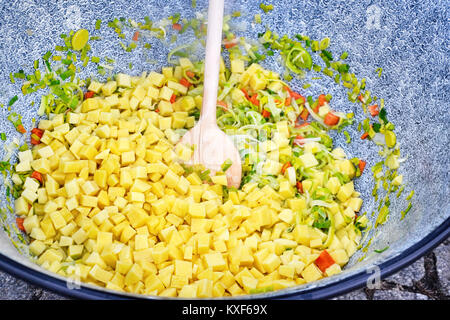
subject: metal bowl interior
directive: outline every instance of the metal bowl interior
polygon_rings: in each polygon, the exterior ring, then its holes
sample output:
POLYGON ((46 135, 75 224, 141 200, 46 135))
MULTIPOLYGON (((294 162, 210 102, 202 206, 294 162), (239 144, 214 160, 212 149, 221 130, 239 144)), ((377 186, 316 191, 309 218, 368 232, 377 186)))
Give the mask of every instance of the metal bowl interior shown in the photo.
MULTIPOLYGON (((390 121, 395 123, 397 135, 405 161, 399 171, 404 175, 408 190, 414 189, 413 207, 402 221, 401 214, 408 202, 403 198, 393 199, 389 219, 384 225, 372 232, 373 239, 367 252, 357 251, 341 274, 309 284, 264 294, 264 297, 325 298, 362 286, 370 275, 380 271, 380 276, 386 276, 416 259, 449 236, 450 220, 448 156, 450 118, 447 106, 450 97, 449 78, 449 29, 447 21, 449 9, 445 1, 381 1, 375 5, 368 1, 350 2, 338 1, 277 1, 272 11, 264 15, 257 2, 228 0, 226 4, 226 13, 240 11, 242 15, 231 24, 240 34, 257 40, 257 34, 264 31, 266 25, 280 34, 304 34, 316 39, 331 38, 330 50, 338 55, 347 50, 349 64, 358 77, 367 79, 367 86, 376 96, 384 98, 390 121), (253 24, 255 12, 262 14, 263 24, 253 24), (380 254, 373 251, 388 246, 387 250, 380 254), (380 78, 375 71, 379 67, 384 69, 380 78), (364 254, 366 259, 358 261, 364 254)), ((180 11, 185 18, 195 17, 195 12, 205 13, 207 2, 199 0, 194 10, 190 1, 169 1, 137 0, 132 3, 123 0, 90 2, 86 0, 55 1, 27 0, 0 3, 0 13, 3 18, 0 22, 0 82, 0 101, 5 104, 20 91, 20 85, 10 83, 9 74, 20 69, 30 69, 34 61, 59 44, 59 34, 83 27, 94 33, 96 19, 101 19, 103 24, 115 18, 123 17, 141 21, 147 16, 156 21, 180 11)), ((63 278, 48 272, 31 262, 25 250, 17 250, 3 229, 0 233, 0 268, 32 282, 67 295, 84 298, 131 298, 144 296, 123 294, 84 284, 77 289, 63 278)), ((167 63, 167 54, 174 46, 192 41, 192 35, 179 36, 175 44, 163 44, 158 40, 152 40, 152 48, 146 53, 141 48, 127 54, 120 46, 115 33, 104 25, 101 31, 102 41, 93 42, 92 48, 94 56, 107 56, 115 60, 114 71, 138 74, 144 71, 158 70, 167 63)), ((293 87, 308 94, 330 92, 333 96, 332 107, 347 112, 355 111, 357 122, 363 119, 362 110, 348 101, 345 88, 324 77, 323 80, 311 82, 312 86, 306 90, 301 89, 302 81, 294 79, 291 83, 293 87)), ((366 159, 370 167, 380 160, 375 146, 359 139, 360 134, 353 125, 348 130, 352 138, 352 144, 346 144, 342 134, 333 134, 336 146, 341 146, 349 155, 366 159)), ((39 94, 20 97, 12 108, 22 115, 25 128, 31 128, 33 118, 37 118, 37 106, 30 107, 31 101, 39 102, 39 94)), ((377 209, 371 194, 373 180, 369 171, 355 183, 365 200, 362 211, 372 212, 377 209)), ((0 143, 2 157, 6 153, 3 148, 16 139, 25 140, 6 119, 10 111, 4 106, 0 111, 0 131, 7 133, 7 140, 0 143)), ((263 66, 283 73, 276 54, 262 62, 263 66)), ((3 182, 0 186, 0 207, 6 208, 6 189, 3 182)), ((13 215, 7 214, 4 225, 13 225, 13 215)), ((95 74, 95 68, 89 68, 83 73, 86 77, 95 74)))

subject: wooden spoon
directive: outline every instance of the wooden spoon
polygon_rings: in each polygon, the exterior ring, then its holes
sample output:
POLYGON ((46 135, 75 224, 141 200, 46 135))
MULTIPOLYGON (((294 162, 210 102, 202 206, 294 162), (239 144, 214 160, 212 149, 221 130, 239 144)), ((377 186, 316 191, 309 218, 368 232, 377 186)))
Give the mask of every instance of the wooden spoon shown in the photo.
POLYGON ((224 0, 209 0, 208 20, 206 50, 204 72, 204 84, 202 108, 200 118, 197 124, 189 131, 184 135, 179 143, 190 145, 195 145, 193 157, 189 163, 192 164, 202 164, 211 171, 211 175, 214 175, 217 171, 221 171, 221 165, 228 159, 232 161, 232 165, 226 172, 228 186, 233 186, 239 188, 242 174, 240 154, 231 140, 217 125, 216 118, 217 96, 220 66, 220 54, 221 50, 224 0))

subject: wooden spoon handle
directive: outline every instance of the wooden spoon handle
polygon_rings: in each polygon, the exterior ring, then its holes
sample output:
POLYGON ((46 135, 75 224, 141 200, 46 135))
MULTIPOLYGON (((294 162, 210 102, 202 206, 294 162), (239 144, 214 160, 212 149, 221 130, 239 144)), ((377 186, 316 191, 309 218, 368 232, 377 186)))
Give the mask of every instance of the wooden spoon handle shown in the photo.
POLYGON ((204 85, 201 118, 202 124, 216 124, 217 93, 220 67, 220 59, 222 36, 223 15, 224 7, 224 0, 209 0, 206 49, 204 71, 204 85))

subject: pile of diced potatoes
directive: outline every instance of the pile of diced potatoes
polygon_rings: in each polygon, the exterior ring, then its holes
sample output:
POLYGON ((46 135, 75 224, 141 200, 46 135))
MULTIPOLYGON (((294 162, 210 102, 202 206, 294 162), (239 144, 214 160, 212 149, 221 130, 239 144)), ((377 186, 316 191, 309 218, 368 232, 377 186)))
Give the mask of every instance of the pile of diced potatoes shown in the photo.
MULTIPOLYGON (((115 290, 142 294, 175 297, 210 297, 233 296, 289 287, 317 280, 338 273, 355 251, 360 237, 352 221, 362 202, 351 181, 342 186, 337 178, 329 178, 326 186, 338 198, 328 210, 334 218, 335 236, 326 249, 335 262, 323 272, 314 263, 324 248, 328 235, 309 224, 296 223, 298 215, 309 206, 305 195, 295 196, 295 188, 280 174, 280 190, 275 190, 267 185, 260 189, 256 183, 248 183, 238 190, 230 190, 224 199, 225 174, 212 177, 212 183, 203 182, 196 172, 187 173, 179 160, 191 158, 192 148, 181 145, 174 147, 180 138, 177 128, 192 128, 196 119, 188 114, 201 107, 202 97, 186 95, 189 89, 179 83, 183 68, 191 68, 191 61, 181 58, 179 66, 163 68, 162 73, 153 72, 139 76, 117 75, 115 80, 105 83, 91 82, 88 89, 98 94, 86 100, 73 113, 50 115, 49 119, 40 121, 39 126, 44 132, 40 144, 27 151, 20 152, 16 172, 39 171, 45 179, 43 184, 29 177, 25 180, 23 193, 15 202, 15 213, 25 218, 23 225, 30 238, 29 250, 41 266, 56 273, 115 290)), ((323 176, 318 169, 314 178, 302 182, 306 192, 323 185, 323 176)), ((337 165, 350 176, 355 172, 348 160, 335 160, 337 165)), ((234 76, 243 73, 243 62, 234 60, 234 76)), ((260 86, 259 76, 246 73, 247 81, 260 86)), ((304 159, 305 165, 312 160, 307 157, 315 151, 311 150, 304 159)), ((341 148, 333 153, 346 157, 341 148)))

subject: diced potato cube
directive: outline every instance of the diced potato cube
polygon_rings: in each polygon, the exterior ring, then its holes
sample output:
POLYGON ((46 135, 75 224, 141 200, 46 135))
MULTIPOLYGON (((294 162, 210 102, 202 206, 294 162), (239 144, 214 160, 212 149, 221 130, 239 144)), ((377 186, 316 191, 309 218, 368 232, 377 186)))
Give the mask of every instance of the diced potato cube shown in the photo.
POLYGON ((151 71, 147 78, 151 81, 152 84, 158 87, 160 87, 164 84, 165 80, 165 78, 163 74, 155 73, 157 72, 151 71))
MULTIPOLYGON (((117 88, 117 82, 115 81, 108 81, 107 83, 102 86, 102 92, 105 96, 109 96, 112 95, 117 88)), ((88 99, 88 101, 90 100, 92 99, 88 99)))
POLYGON ((135 157, 135 152, 133 151, 126 151, 128 152, 123 152, 121 155, 121 162, 122 166, 126 166, 135 162, 136 158, 135 157))
POLYGON ((338 249, 331 252, 330 253, 330 254, 334 261, 342 267, 343 266, 348 262, 349 258, 347 252, 343 249, 338 249))
POLYGON ((249 84, 254 91, 261 90, 262 90, 266 87, 267 83, 267 80, 264 75, 260 72, 256 72, 251 76, 249 84))
POLYGON ((35 256, 37 256, 41 255, 42 251, 43 253, 47 247, 44 242, 37 240, 35 240, 30 243, 29 248, 30 252, 35 256))
POLYGON ((218 175, 211 177, 212 182, 215 184, 226 186, 227 186, 228 182, 227 181, 227 176, 225 175, 218 175))
POLYGON ((41 158, 47 158, 51 157, 54 153, 52 148, 50 146, 46 146, 38 150, 38 153, 41 158))
POLYGON ((171 89, 175 91, 181 93, 179 94, 185 95, 187 92, 188 88, 181 84, 177 82, 170 80, 167 82, 167 86, 171 89))
POLYGON ((270 254, 263 260, 262 265, 265 271, 269 273, 270 273, 277 269, 281 262, 280 258, 276 255, 272 253, 273 254, 270 254))
POLYGON ((306 281, 306 282, 310 282, 315 281, 323 277, 321 272, 314 263, 312 263, 306 267, 302 272, 301 274, 302 276, 306 281))
POLYGON ((188 261, 179 260, 175 260, 174 264, 175 268, 174 271, 175 275, 179 276, 183 276, 189 279, 192 278, 192 262, 188 261))
POLYGON ((358 212, 360 209, 362 205, 363 201, 361 198, 350 198, 349 203, 348 201, 348 206, 354 210, 352 211, 358 212))
POLYGON ((147 96, 153 100, 157 100, 159 97, 159 89, 152 86, 150 86, 147 91, 147 96))
POLYGON ((90 274, 94 279, 104 283, 107 283, 113 277, 113 273, 105 270, 100 267, 97 264, 93 266, 89 272, 89 276, 90 274))
POLYGON ((173 90, 166 86, 165 86, 161 88, 159 94, 159 98, 168 101, 170 101, 173 94, 173 90))
POLYGON ((213 271, 222 271, 226 269, 227 264, 225 260, 224 259, 222 254, 218 252, 213 252, 215 253, 209 253, 204 255, 205 262, 208 268, 212 268, 213 271))
POLYGON ((30 171, 31 169, 31 165, 30 161, 21 161, 16 165, 15 170, 17 172, 23 172, 30 171))
POLYGON ((80 203, 82 206, 89 207, 96 207, 98 202, 98 198, 93 196, 81 195, 80 199, 80 203))
MULTIPOLYGON (((164 117, 169 116, 172 114, 173 110, 172 105, 170 102, 163 100, 161 100, 158 105, 159 114, 164 117)), ((163 130, 161 127, 159 128, 163 130)), ((170 129, 170 126, 169 127, 170 129)))
POLYGON ((343 160, 339 162, 339 170, 341 173, 346 175, 351 179, 355 176, 356 170, 353 164, 350 160, 343 160))
POLYGON ((128 75, 122 73, 118 73, 116 76, 116 80, 118 88, 119 87, 130 88, 131 86, 131 77, 128 75))
POLYGON ((231 96, 233 103, 242 103, 246 100, 245 95, 241 90, 237 88, 233 88, 233 90, 231 92, 231 96))
POLYGON ((354 191, 354 186, 353 181, 350 181, 350 182, 340 187, 339 191, 337 195, 337 198, 342 202, 346 201, 347 199, 351 197, 351 196, 354 191))
POLYGON ((299 158, 301 161, 304 167, 307 168, 313 167, 319 164, 317 160, 312 153, 304 153, 303 155, 299 156, 299 158))
POLYGON ((24 189, 22 192, 21 197, 27 201, 28 203, 32 204, 38 197, 37 192, 30 189, 24 189))
POLYGON ((28 177, 27 177, 24 182, 23 187, 25 189, 29 189, 30 191, 37 192, 40 186, 40 183, 35 179, 28 177))
POLYGON ((181 57, 179 59, 179 66, 180 64, 181 68, 186 69, 191 69, 195 67, 193 65, 189 58, 181 57))
POLYGON ((191 217, 194 218, 205 218, 206 216, 206 212, 205 205, 202 203, 190 203, 188 212, 191 217))
POLYGON ((171 170, 169 168, 165 174, 163 180, 162 178, 162 182, 168 187, 171 188, 175 188, 177 185, 179 181, 179 176, 171 170))
POLYGON ((236 73, 242 73, 246 70, 245 69, 244 61, 240 59, 232 59, 230 63, 231 68, 231 72, 236 73))

